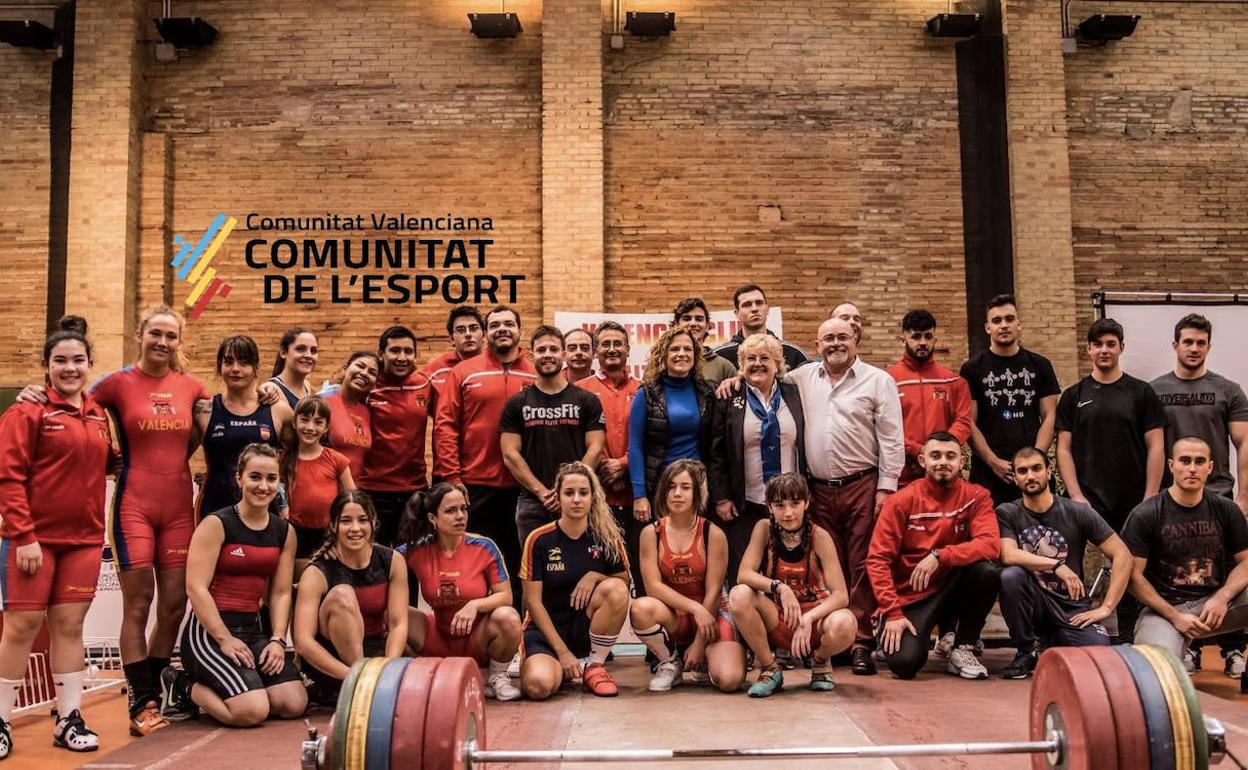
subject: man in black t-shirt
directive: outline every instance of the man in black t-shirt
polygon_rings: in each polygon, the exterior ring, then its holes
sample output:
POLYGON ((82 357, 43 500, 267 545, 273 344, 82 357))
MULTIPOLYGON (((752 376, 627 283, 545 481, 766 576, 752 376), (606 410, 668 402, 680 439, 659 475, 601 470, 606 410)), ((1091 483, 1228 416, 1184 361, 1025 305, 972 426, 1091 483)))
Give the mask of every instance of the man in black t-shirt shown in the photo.
POLYGON ((969 383, 972 399, 972 432, 970 441, 975 455, 971 468, 971 480, 989 489, 996 505, 1018 499, 1019 492, 1015 484, 1010 460, 1019 449, 1030 445, 1047 452, 1053 440, 1054 417, 1060 388, 1051 363, 1047 358, 1022 347, 1020 341, 1021 324, 1013 295, 1003 294, 992 298, 987 305, 985 329, 991 339, 989 349, 976 355, 962 365, 959 375, 969 383))
POLYGON ((1087 335, 1087 351, 1093 363, 1092 373, 1063 392, 1057 409, 1057 463, 1070 498, 1089 504, 1116 530, 1120 530, 1127 515, 1142 500, 1157 494, 1160 488, 1165 457, 1164 442, 1165 414, 1160 400, 1150 385, 1123 372, 1120 365, 1120 357, 1124 349, 1123 327, 1112 319, 1101 319, 1092 324, 1087 335))
POLYGON ((1038 658, 1036 643, 1038 635, 1045 638, 1045 646, 1109 645, 1110 637, 1100 622, 1113 614, 1129 583, 1133 557, 1121 539, 1090 506, 1054 495, 1050 489, 1051 468, 1048 456, 1032 446, 1018 450, 1013 459, 1013 472, 1023 496, 1020 500, 997 506, 997 514, 1002 544, 1000 606, 1018 654, 1002 673, 1004 679, 1023 679, 1031 675, 1038 658), (1113 560, 1112 578, 1104 601, 1093 610, 1082 579, 1085 547, 1091 541, 1113 560))
POLYGON ((1201 438, 1185 437, 1175 442, 1167 465, 1175 481, 1168 489, 1138 505, 1131 513, 1122 534, 1135 559, 1130 590, 1144 606, 1135 629, 1135 643, 1166 647, 1180 660, 1190 640, 1248 627, 1248 523, 1235 503, 1219 495, 1205 494, 1205 484, 1213 468, 1210 448, 1201 438))
POLYGON ((579 460, 594 469, 605 442, 605 424, 600 401, 595 395, 566 381, 562 375, 564 351, 563 336, 558 328, 542 325, 531 336, 531 353, 538 378, 535 384, 508 399, 499 422, 500 444, 505 465, 522 490, 517 502, 515 516, 521 545, 533 529, 557 518, 559 509, 556 491, 551 488, 562 464, 579 460))

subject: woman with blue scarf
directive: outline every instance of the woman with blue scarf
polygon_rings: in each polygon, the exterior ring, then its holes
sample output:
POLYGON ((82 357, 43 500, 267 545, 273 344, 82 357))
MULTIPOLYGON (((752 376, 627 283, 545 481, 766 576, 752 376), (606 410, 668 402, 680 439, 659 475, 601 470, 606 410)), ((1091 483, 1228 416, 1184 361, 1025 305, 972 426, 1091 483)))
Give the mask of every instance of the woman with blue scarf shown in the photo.
POLYGON ((703 460, 708 454, 712 414, 715 397, 711 387, 701 376, 703 352, 700 344, 683 327, 671 327, 663 334, 651 349, 643 381, 632 402, 629 421, 628 469, 634 497, 633 515, 638 521, 647 522, 652 519, 651 502, 663 470, 678 459, 703 460))
POLYGON ((787 369, 779 339, 766 334, 754 334, 744 340, 738 350, 739 371, 744 381, 726 397, 717 402, 712 425, 710 453, 707 462, 711 496, 720 525, 727 535, 729 550, 727 582, 734 585, 741 558, 747 546, 755 523, 770 516, 765 501, 766 483, 780 473, 796 472, 805 475, 803 410, 798 388, 782 381, 787 369))

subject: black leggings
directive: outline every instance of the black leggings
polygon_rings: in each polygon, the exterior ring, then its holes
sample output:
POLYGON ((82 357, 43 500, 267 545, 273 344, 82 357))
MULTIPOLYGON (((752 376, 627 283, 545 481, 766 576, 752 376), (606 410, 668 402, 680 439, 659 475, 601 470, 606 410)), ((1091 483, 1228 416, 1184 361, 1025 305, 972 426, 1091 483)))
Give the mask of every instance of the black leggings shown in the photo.
POLYGON ((933 595, 903 608, 903 612, 918 634, 904 632, 898 652, 887 656, 887 664, 893 675, 900 679, 912 679, 923 667, 928 659, 931 633, 937 621, 951 618, 956 624, 956 645, 973 644, 978 640, 997 597, 1000 581, 996 564, 985 559, 965 566, 952 569, 943 586, 933 595))

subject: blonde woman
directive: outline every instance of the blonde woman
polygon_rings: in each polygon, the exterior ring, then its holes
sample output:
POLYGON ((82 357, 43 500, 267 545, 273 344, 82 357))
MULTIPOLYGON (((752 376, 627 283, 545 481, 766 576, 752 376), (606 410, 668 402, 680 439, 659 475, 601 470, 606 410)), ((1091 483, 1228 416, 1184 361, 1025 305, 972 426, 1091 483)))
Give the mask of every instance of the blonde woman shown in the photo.
POLYGON ((703 350, 687 328, 679 327, 668 328, 652 348, 642 385, 633 400, 629 420, 628 468, 632 487, 634 518, 644 522, 652 519, 650 499, 654 494, 661 473, 671 463, 680 459, 703 460, 709 453, 709 442, 714 396, 711 386, 702 379, 703 350))
POLYGON ((524 545, 520 574, 527 613, 522 643, 521 690, 530 698, 541 701, 556 693, 564 682, 581 678, 585 691, 606 698, 618 694, 616 683, 604 665, 629 610, 628 566, 623 535, 606 502, 600 482, 588 466, 575 462, 562 465, 554 483, 560 507, 560 518, 531 532, 524 545))

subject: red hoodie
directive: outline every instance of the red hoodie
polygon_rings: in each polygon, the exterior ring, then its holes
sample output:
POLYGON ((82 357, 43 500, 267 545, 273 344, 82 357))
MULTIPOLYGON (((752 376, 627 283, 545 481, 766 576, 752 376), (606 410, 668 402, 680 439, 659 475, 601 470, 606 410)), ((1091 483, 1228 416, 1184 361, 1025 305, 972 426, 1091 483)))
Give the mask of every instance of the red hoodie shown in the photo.
POLYGON ((434 425, 434 473, 444 481, 494 487, 510 487, 516 484, 504 464, 500 446, 499 423, 507 399, 536 381, 537 374, 524 349, 510 365, 500 362, 493 352, 488 350, 461 362, 452 369, 440 391, 434 425))
POLYGON ((1000 546, 998 523, 989 491, 980 486, 958 478, 948 489, 923 478, 888 497, 876 521, 866 562, 867 571, 877 604, 877 612, 887 620, 902 618, 902 608, 934 594, 948 578, 951 568, 968 565, 981 560, 998 558, 1000 546), (934 548, 940 549, 939 566, 922 592, 913 591, 908 581, 915 567, 934 548))
POLYGON ((101 545, 104 540, 104 504, 107 468, 112 452, 109 424, 105 411, 91 397, 84 395, 81 410, 66 403, 54 389, 48 388, 48 404, 21 402, 12 405, 0 419, 0 535, 20 546, 35 542, 51 545, 101 545))
POLYGON ((408 492, 425 488, 428 484, 425 460, 425 441, 432 384, 424 374, 414 371, 402 380, 395 380, 383 373, 378 377, 377 384, 365 399, 371 418, 372 444, 367 454, 362 476, 357 482, 361 489, 384 492, 408 492))
POLYGON ((960 443, 965 444, 971 436, 971 399, 968 383, 957 374, 929 358, 925 363, 918 364, 909 354, 905 354, 900 361, 886 370, 897 383, 903 414, 904 447, 906 463, 899 480, 900 486, 910 483, 924 475, 917 461, 925 440, 932 432, 945 431, 955 436, 960 443))

